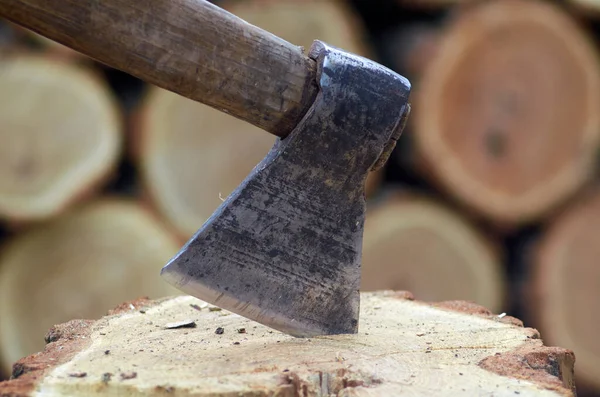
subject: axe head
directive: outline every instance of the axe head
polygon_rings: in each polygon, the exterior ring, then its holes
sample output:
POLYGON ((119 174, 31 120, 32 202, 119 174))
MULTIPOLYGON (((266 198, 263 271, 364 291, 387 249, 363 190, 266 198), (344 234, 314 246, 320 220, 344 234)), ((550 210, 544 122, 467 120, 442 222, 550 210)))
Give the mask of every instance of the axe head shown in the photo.
POLYGON ((308 55, 317 62, 317 83, 319 87, 317 98, 300 123, 287 137, 278 140, 268 154, 161 271, 162 276, 181 291, 272 328, 296 337, 354 333, 358 332, 362 243, 365 214, 364 186, 368 173, 384 164, 402 131, 410 108, 408 102, 410 85, 407 79, 376 63, 315 40, 308 55))

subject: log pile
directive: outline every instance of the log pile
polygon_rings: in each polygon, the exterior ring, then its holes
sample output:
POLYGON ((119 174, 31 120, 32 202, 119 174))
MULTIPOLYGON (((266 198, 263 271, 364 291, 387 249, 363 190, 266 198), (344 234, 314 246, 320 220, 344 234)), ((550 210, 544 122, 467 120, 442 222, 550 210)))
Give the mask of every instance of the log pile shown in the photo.
POLYGON ((501 263, 501 254, 491 239, 484 235, 466 220, 447 208, 442 204, 418 195, 392 194, 380 203, 373 204, 368 213, 364 230, 362 289, 366 291, 389 290, 412 290, 418 299, 430 302, 451 299, 478 302, 493 311, 500 311, 505 306, 506 282, 501 263))
POLYGON ((526 294, 527 300, 526 307, 529 314, 535 321, 547 342, 567 346, 577 352, 578 375, 590 387, 600 389, 600 343, 597 330, 600 329, 600 318, 595 314, 600 313, 600 290, 598 286, 600 279, 600 267, 597 262, 600 257, 600 246, 597 242, 597 232, 600 227, 600 191, 595 188, 579 196, 575 203, 552 220, 545 235, 536 242, 535 248, 531 250, 530 279, 531 290, 526 294))
POLYGON ((0 108, 0 135, 2 142, 0 149, 0 218, 13 222, 25 222, 45 220, 58 215, 74 202, 95 192, 115 169, 121 149, 123 136, 121 116, 112 94, 103 82, 92 72, 64 62, 33 54, 21 54, 0 58, 0 91, 4 99, 0 108))
POLYGON ((563 203, 591 179, 600 135, 600 63, 592 42, 572 19, 551 4, 517 0, 476 4, 453 18, 439 37, 434 54, 423 69, 415 99, 414 126, 415 152, 430 179, 471 210, 496 223, 512 227, 538 220, 563 203))
POLYGON ((178 248, 178 242, 149 211, 134 202, 105 198, 72 208, 68 213, 36 228, 22 232, 8 241, 4 247, 0 259, 0 354, 3 369, 8 372, 12 363, 22 357, 43 347, 43 335, 51 326, 77 318, 92 318, 100 316, 109 308, 142 295, 157 298, 179 293, 159 278, 160 269, 178 248))
MULTIPOLYGON (((375 60, 410 78, 413 87, 411 119, 388 164, 367 180, 368 208, 364 237, 362 289, 366 299, 364 342, 376 349, 384 349, 375 335, 415 347, 446 346, 439 333, 403 340, 415 327, 444 326, 444 319, 461 319, 467 329, 480 321, 438 310, 436 302, 451 300, 469 301, 489 309, 485 323, 521 338, 531 332, 501 323, 504 313, 520 318, 526 326, 539 329, 544 342, 531 337, 531 352, 505 353, 513 348, 506 339, 493 346, 504 356, 550 371, 552 390, 538 388, 539 371, 515 382, 520 363, 504 362, 498 380, 519 387, 508 392, 568 395, 575 381, 579 396, 600 396, 599 282, 597 231, 600 220, 597 155, 600 151, 600 20, 595 1, 494 0, 462 2, 450 0, 334 0, 219 0, 218 5, 306 50, 316 38, 375 60), (398 321, 405 328, 393 329, 389 318, 374 318, 380 303, 401 320, 417 303, 377 296, 379 290, 409 290, 424 309, 421 325, 398 321), (575 352, 574 380, 565 375, 574 368, 569 350, 575 352)), ((102 364, 124 364, 120 370, 86 367, 66 353, 64 368, 55 365, 41 377, 24 374, 39 367, 68 340, 58 339, 46 345, 46 352, 13 364, 19 359, 44 349, 44 335, 54 324, 65 335, 90 335, 94 326, 113 326, 101 316, 117 304, 146 295, 154 300, 178 293, 158 278, 158 271, 273 146, 275 137, 243 121, 104 66, 23 29, 0 21, 0 316, 0 379, 24 371, 15 381, 43 378, 48 390, 117 392, 130 385, 137 394, 145 386, 186 387, 164 374, 144 385, 153 373, 124 367, 150 355, 102 357, 102 364), (61 371, 87 372, 89 376, 60 378, 61 371), (121 373, 138 372, 138 378, 122 379, 121 373), (105 372, 114 374, 107 382, 97 382, 105 372)), ((267 355, 284 345, 292 352, 307 352, 303 343, 257 329, 233 315, 189 309, 190 297, 150 303, 146 315, 125 305, 110 318, 132 324, 161 311, 195 320, 198 327, 170 330, 165 346, 186 342, 191 332, 208 341, 215 337, 212 327, 227 324, 218 346, 228 346, 225 353, 245 357, 265 343, 264 376, 281 376, 283 388, 312 387, 316 374, 293 358, 267 355), (227 332, 237 327, 249 327, 250 335, 227 332), (279 369, 266 367, 272 359, 279 369)), ((373 378, 350 378, 335 365, 372 365, 340 342, 321 341, 313 362, 329 380, 322 389, 341 393, 337 382, 372 382, 373 378), (337 352, 347 361, 321 357, 337 352)), ((445 365, 465 364, 461 386, 477 395, 490 392, 470 383, 484 362, 497 362, 482 352, 468 356, 462 340, 451 346, 464 361, 440 355, 445 365)), ((423 366, 413 372, 399 365, 393 354, 386 362, 420 393, 424 375, 439 372, 428 359, 441 351, 411 356, 423 366)), ((240 368, 257 369, 234 358, 222 363, 230 374, 223 378, 242 389, 258 380, 240 375, 240 368)), ((185 354, 218 354, 208 343, 185 354)), ((124 345, 96 332, 93 343, 124 345)), ((395 385, 383 376, 379 390, 394 390, 395 385)), ((97 354, 89 345, 72 345, 79 352, 97 354)), ((341 395, 374 391, 368 391, 346 390, 341 395)))

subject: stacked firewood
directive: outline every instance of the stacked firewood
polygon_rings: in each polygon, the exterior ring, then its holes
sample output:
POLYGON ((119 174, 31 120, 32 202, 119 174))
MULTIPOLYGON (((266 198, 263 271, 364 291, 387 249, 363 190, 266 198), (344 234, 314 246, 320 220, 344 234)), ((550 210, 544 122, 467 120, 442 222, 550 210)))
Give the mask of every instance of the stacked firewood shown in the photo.
MULTIPOLYGON (((559 4, 540 0, 497 0, 462 2, 446 0, 310 1, 223 0, 214 2, 244 19, 306 49, 315 38, 375 60, 408 77, 413 85, 411 119, 388 165, 367 180, 368 210, 363 249, 363 290, 409 290, 421 301, 469 300, 498 312, 521 317, 527 326, 539 328, 547 343, 575 351, 577 381, 582 393, 600 391, 600 343, 596 335, 600 325, 600 242, 600 192, 596 187, 597 154, 600 149, 600 37, 594 30, 600 19, 600 2, 577 0, 559 4)), ((152 298, 180 294, 159 278, 160 269, 267 153, 275 141, 273 136, 226 114, 138 80, 7 22, 0 27, 0 210, 0 368, 8 375, 12 361, 43 348, 46 329, 74 318, 97 318, 122 301, 145 296, 152 298)))

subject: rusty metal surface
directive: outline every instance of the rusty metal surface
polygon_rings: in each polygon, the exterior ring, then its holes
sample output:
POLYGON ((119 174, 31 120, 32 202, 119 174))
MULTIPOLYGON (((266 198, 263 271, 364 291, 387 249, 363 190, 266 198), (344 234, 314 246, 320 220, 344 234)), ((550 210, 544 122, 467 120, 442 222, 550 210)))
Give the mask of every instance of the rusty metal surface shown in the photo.
POLYGON ((410 83, 406 79, 376 63, 316 41, 309 54, 318 64, 317 80, 320 91, 313 105, 301 122, 287 138, 278 140, 268 154, 160 273, 167 281, 186 293, 285 333, 299 337, 357 332, 359 319, 359 293, 363 228, 365 213, 364 184, 369 171, 382 155, 386 158, 390 147, 400 134, 409 108, 410 83))

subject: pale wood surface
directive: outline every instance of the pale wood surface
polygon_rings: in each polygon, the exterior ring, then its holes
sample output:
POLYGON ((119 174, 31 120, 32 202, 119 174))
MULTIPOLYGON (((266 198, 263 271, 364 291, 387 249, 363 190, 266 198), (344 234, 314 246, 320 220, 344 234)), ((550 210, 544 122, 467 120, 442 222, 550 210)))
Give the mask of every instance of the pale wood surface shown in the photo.
POLYGON ((286 136, 301 118, 316 96, 315 65, 294 43, 286 42, 247 23, 204 0, 154 0, 141 3, 122 0, 89 1, 67 0, 56 3, 43 0, 8 0, 0 3, 0 15, 10 20, 117 69, 121 70, 148 82, 227 112, 279 136, 286 136))
POLYGON ((44 335, 50 326, 75 318, 96 318, 102 316, 106 311, 125 300, 134 299, 143 294, 156 298, 180 293, 160 278, 160 269, 179 250, 179 244, 147 211, 134 202, 104 199, 85 204, 70 211, 53 221, 24 230, 8 241, 2 250, 0 258, 0 366, 9 372, 13 362, 25 355, 33 353, 44 347, 44 335))
POLYGON ((549 343, 560 345, 573 350, 577 357, 577 379, 588 387, 600 390, 600 342, 598 331, 600 327, 600 290, 598 289, 600 277, 598 233, 600 229, 600 191, 596 188, 585 193, 553 221, 537 243, 532 260, 531 282, 527 284, 528 289, 524 303, 536 326, 540 328, 549 343))
MULTIPOLYGON (((185 239, 191 237, 221 203, 266 155, 275 142, 275 138, 252 125, 211 108, 157 87, 151 87, 132 123, 135 130, 135 150, 146 190, 151 201, 156 208, 185 239)), ((369 48, 363 41, 364 31, 347 5, 340 1, 328 2, 314 1, 302 2, 286 0, 282 1, 263 1, 223 2, 222 6, 251 23, 289 41, 308 48, 316 38, 358 54, 365 55, 369 53, 369 48)), ((379 171, 370 173, 366 185, 366 192, 369 196, 375 193, 384 173, 379 171)))
POLYGON ((410 290, 417 299, 430 302, 461 299, 475 302, 495 311, 500 311, 506 304, 507 281, 504 275, 500 250, 494 245, 494 241, 463 217, 443 203, 417 194, 400 194, 393 192, 380 202, 371 204, 368 209, 364 233, 363 250, 362 289, 368 291, 385 289, 410 290))
POLYGON ((471 210, 503 227, 511 227, 543 218, 575 193, 591 177, 600 133, 600 68, 594 44, 573 18, 560 8, 547 2, 509 0, 474 3, 454 16, 440 33, 435 53, 424 70, 414 94, 414 112, 411 118, 416 146, 426 175, 471 210))
POLYGON ((116 166, 122 147, 122 125, 116 101, 106 85, 89 70, 38 55, 13 54, 0 58, 0 142, 0 217, 12 221, 28 221, 44 219, 57 215, 82 196, 92 193, 112 172, 116 166))
POLYGON ((563 349, 544 347, 536 330, 521 327, 518 320, 507 317, 500 318, 479 307, 457 302, 435 307, 407 299, 407 293, 378 292, 363 295, 359 334, 296 339, 271 330, 226 311, 211 311, 202 301, 186 296, 163 300, 158 303, 136 302, 132 305, 124 304, 119 313, 96 321, 74 321, 53 328, 48 335, 51 341, 43 354, 24 359, 14 367, 18 378, 0 385, 0 390, 18 392, 25 396, 180 396, 298 396, 429 396, 433 395, 474 396, 572 396, 573 356, 563 349), (166 329, 168 323, 194 321, 196 328, 166 329), (56 362, 49 367, 42 365, 52 359, 56 362), (223 329, 222 335, 214 332, 219 328, 223 329))
POLYGON ((144 186, 153 205, 178 233, 184 239, 191 237, 228 195, 233 191, 268 152, 275 142, 275 138, 252 125, 209 107, 154 86, 148 93, 138 115, 134 121, 136 153, 144 186))

